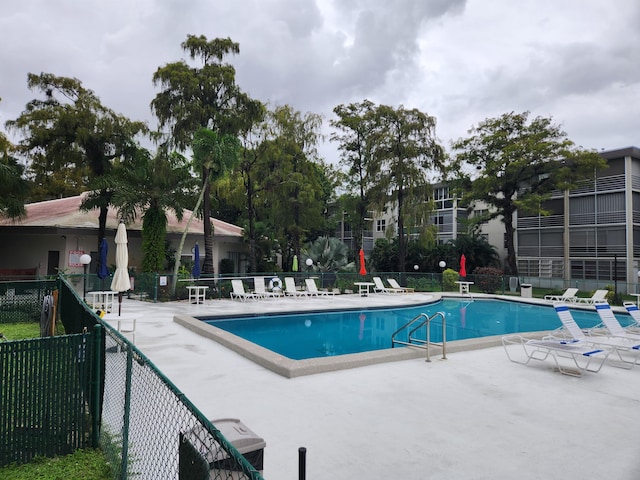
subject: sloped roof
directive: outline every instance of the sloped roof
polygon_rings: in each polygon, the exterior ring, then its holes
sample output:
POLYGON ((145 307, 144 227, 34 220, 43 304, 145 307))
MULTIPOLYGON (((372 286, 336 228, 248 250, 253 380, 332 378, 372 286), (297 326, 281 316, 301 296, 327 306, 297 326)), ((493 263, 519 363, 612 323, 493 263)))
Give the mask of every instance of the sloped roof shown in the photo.
MULTIPOLYGON (((25 205, 26 217, 20 220, 14 220, 0 217, 0 226, 76 228, 83 229, 99 229, 98 216, 100 210, 80 211, 80 205, 87 193, 76 196, 34 203, 25 205)), ((241 237, 243 232, 241 227, 212 218, 212 223, 214 227, 214 236, 224 236, 241 237)), ((182 233, 188 222, 192 212, 184 209, 182 221, 178 221, 173 212, 167 212, 167 233, 182 233)), ((189 234, 202 234, 204 230, 204 222, 200 219, 194 217, 189 226, 189 234)), ((110 208, 107 217, 106 228, 115 230, 119 222, 115 208, 110 208)), ((127 230, 142 230, 142 219, 140 214, 133 223, 127 225, 127 230)))

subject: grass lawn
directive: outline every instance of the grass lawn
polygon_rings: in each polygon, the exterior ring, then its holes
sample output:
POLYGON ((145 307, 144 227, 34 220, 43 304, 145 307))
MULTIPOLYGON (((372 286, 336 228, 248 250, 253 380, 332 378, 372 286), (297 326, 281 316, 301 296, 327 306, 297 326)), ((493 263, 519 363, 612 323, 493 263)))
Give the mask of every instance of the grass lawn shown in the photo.
POLYGON ((0 324, 0 333, 8 340, 19 340, 40 337, 40 328, 39 323, 27 323, 22 322, 18 323, 12 323, 0 324))
POLYGON ((31 480, 35 479, 52 480, 80 479, 87 480, 109 480, 113 477, 111 470, 101 450, 83 449, 66 456, 51 458, 36 458, 31 463, 23 465, 11 465, 0 468, 0 477, 4 480, 31 480))
MULTIPOLYGON (((40 337, 40 326, 38 322, 17 322, 13 323, 0 323, 0 333, 8 340, 20 340, 40 337)), ((64 327, 61 322, 56 322, 55 335, 64 335, 64 327)))

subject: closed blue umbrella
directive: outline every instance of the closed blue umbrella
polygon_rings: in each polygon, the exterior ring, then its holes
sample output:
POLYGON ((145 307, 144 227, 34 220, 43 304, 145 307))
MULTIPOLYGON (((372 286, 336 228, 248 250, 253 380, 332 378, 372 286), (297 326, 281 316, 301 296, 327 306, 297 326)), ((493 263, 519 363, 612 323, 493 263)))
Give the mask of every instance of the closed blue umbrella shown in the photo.
POLYGON ((193 278, 199 278, 201 274, 200 263, 200 259, 199 246, 197 242, 196 243, 194 249, 194 263, 192 271, 192 274, 193 278))
POLYGON ((99 279, 103 280, 109 276, 109 270, 107 264, 108 245, 106 239, 107 238, 103 238, 100 243, 99 250, 99 263, 97 273, 99 279))

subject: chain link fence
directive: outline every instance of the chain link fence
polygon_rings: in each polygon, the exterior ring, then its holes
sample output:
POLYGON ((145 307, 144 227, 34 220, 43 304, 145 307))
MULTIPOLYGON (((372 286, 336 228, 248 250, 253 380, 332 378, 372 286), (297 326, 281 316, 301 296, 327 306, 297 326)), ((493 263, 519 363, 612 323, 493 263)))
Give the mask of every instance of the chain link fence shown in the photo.
POLYGON ((97 419, 92 413, 97 401, 93 363, 94 355, 92 334, 79 334, 15 341, 0 342, 0 465, 30 462, 35 456, 50 456, 70 454, 77 449, 98 445, 93 441, 92 433, 96 431, 97 419))
POLYGON ((44 296, 48 293, 55 289, 57 284, 56 280, 42 279, 44 280, 37 280, 9 281, 0 282, 0 324, 5 323, 21 323, 38 322, 40 319, 44 296))
POLYGON ((224 436, 144 354, 116 330, 104 322, 81 301, 73 286, 63 278, 60 290, 60 315, 67 331, 82 330, 90 324, 101 323, 104 333, 103 385, 100 445, 114 470, 114 479, 179 479, 183 480, 226 479, 261 479, 262 458, 259 462, 250 462, 224 436))

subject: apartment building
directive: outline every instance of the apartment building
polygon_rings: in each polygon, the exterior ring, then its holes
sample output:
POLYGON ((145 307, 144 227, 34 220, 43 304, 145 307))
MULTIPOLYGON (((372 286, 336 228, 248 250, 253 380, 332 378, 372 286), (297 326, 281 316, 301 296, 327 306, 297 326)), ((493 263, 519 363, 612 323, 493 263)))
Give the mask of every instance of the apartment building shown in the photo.
POLYGON ((620 290, 635 293, 634 287, 638 282, 638 259, 640 255, 640 150, 637 146, 600 152, 607 161, 609 168, 593 172, 591 177, 583 179, 573 190, 554 192, 553 197, 544 204, 544 209, 551 211, 551 215, 529 214, 518 213, 516 223, 516 246, 519 274, 526 277, 551 278, 578 282, 595 287, 620 282, 620 290))
MULTIPOLYGON (((457 198, 445 183, 437 183, 432 186, 432 199, 434 203, 434 210, 429 218, 428 223, 437 227, 436 234, 436 240, 438 244, 444 244, 460 235, 469 234, 469 217, 482 216, 487 213, 486 206, 479 204, 470 212, 465 208, 461 207, 457 198)), ((504 226, 498 218, 483 223, 480 228, 480 234, 486 237, 488 242, 495 247, 499 258, 502 264, 506 259, 506 250, 504 240, 504 226)), ((373 241, 379 238, 385 238, 387 228, 393 228, 394 233, 397 223, 397 206, 381 214, 373 215, 372 230, 373 241)))

